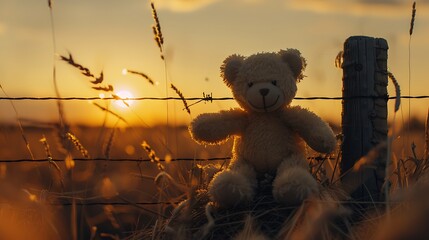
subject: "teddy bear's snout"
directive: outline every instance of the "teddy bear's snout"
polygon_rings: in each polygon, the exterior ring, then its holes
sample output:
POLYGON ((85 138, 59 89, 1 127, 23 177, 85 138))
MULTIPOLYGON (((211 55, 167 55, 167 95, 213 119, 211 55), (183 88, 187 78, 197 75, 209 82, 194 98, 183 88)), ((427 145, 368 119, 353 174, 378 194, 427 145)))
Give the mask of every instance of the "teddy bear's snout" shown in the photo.
POLYGON ((265 97, 269 92, 270 90, 266 88, 261 88, 263 89, 259 89, 259 93, 263 96, 265 97))
POLYGON ((276 110, 284 104, 284 94, 280 88, 276 86, 269 82, 260 82, 252 85, 247 91, 246 96, 246 100, 250 107, 254 110, 258 112, 270 112, 276 110))

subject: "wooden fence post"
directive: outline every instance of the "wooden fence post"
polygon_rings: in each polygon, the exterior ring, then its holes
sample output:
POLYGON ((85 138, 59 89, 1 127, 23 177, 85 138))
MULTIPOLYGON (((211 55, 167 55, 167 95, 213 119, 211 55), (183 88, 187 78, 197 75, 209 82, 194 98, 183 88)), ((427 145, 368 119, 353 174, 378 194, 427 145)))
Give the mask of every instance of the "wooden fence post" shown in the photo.
MULTIPOLYGON (((343 71, 343 80, 342 123, 343 142, 341 148, 342 153, 341 168, 341 173, 347 173, 349 169, 353 167, 354 163, 369 152, 373 147, 387 139, 387 85, 388 81, 387 70, 387 55, 388 45, 386 39, 361 36, 352 36, 345 41, 344 46, 342 67, 343 71)), ((384 169, 366 169, 354 175, 346 181, 353 186, 352 198, 361 201, 382 201, 383 199, 381 188, 384 181, 384 169)))

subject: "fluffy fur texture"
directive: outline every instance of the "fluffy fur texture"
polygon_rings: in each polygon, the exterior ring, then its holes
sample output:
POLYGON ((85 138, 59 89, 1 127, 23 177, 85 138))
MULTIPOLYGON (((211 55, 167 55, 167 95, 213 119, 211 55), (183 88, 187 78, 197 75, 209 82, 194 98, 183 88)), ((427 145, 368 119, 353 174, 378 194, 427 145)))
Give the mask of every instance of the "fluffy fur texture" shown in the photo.
POLYGON ((209 113, 203 114, 194 119, 190 126, 191 135, 199 144, 219 144, 230 137, 234 137, 233 157, 229 167, 225 170, 216 174, 210 183, 208 189, 211 199, 221 207, 230 207, 252 200, 257 186, 257 176, 267 174, 275 175, 273 186, 273 195, 278 202, 285 204, 298 204, 311 195, 319 192, 318 184, 308 171, 305 153, 305 142, 313 149, 319 152, 328 153, 335 149, 336 142, 335 137, 329 125, 313 113, 298 106, 289 106, 297 91, 297 82, 302 79, 306 63, 298 50, 294 49, 282 50, 277 53, 260 53, 252 55, 246 58, 238 55, 233 55, 227 58, 221 67, 221 71, 224 81, 231 89, 233 94, 242 109, 233 109, 216 113, 209 113))

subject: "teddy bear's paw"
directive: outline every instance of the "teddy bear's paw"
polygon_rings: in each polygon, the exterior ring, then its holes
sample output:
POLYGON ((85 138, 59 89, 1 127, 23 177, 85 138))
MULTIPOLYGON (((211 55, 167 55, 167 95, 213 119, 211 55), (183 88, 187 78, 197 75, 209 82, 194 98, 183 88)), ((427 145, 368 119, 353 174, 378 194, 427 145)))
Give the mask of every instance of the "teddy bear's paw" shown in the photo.
POLYGON ((328 134, 324 135, 326 136, 324 140, 322 142, 323 151, 321 152, 328 153, 329 153, 335 150, 337 142, 335 136, 331 133, 332 134, 328 134))
POLYGON ((211 200, 223 208, 228 208, 236 206, 239 204, 250 202, 253 198, 254 194, 254 188, 251 183, 252 182, 241 174, 233 171, 225 171, 217 174, 211 182, 208 191, 210 195, 211 200))
POLYGON ((295 167, 279 174, 274 181, 273 186, 273 195, 276 201, 283 204, 288 205, 299 205, 306 199, 312 195, 317 194, 319 191, 318 185, 315 179, 311 175, 308 171, 302 168, 295 167))

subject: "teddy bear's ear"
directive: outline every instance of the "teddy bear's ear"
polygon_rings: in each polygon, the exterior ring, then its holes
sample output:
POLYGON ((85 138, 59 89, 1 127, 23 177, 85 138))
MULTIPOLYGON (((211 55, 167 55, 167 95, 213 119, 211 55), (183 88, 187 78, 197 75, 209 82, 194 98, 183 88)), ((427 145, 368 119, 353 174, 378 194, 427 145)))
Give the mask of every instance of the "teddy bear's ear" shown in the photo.
POLYGON ((234 54, 228 57, 224 60, 222 65, 221 68, 221 76, 226 84, 230 87, 236 78, 239 70, 244 60, 244 57, 239 55, 234 54))
POLYGON ((301 54, 299 50, 295 49, 289 49, 285 50, 280 50, 278 54, 279 54, 283 61, 287 63, 298 82, 304 78, 303 72, 305 69, 307 64, 305 58, 301 56, 301 54))

